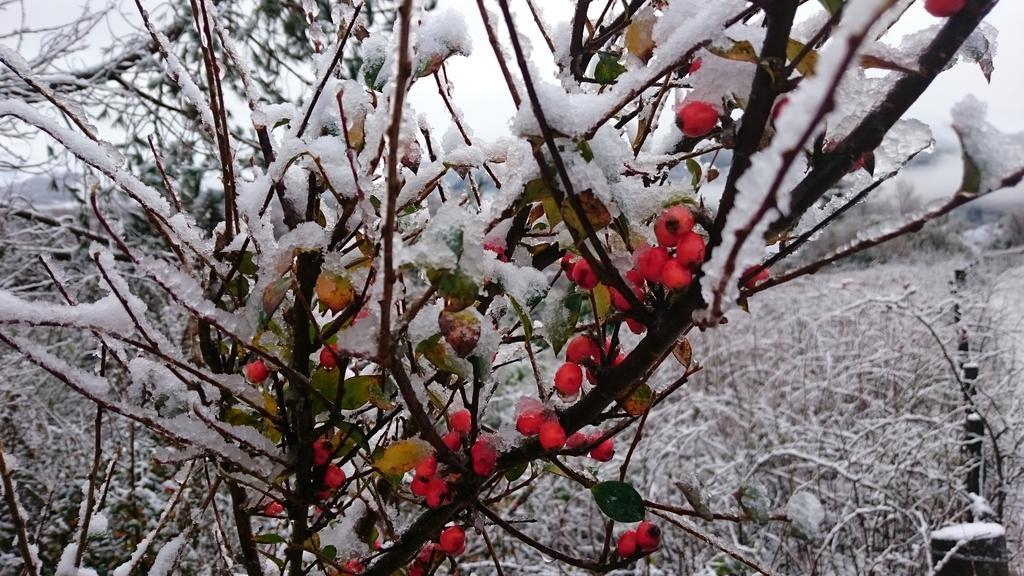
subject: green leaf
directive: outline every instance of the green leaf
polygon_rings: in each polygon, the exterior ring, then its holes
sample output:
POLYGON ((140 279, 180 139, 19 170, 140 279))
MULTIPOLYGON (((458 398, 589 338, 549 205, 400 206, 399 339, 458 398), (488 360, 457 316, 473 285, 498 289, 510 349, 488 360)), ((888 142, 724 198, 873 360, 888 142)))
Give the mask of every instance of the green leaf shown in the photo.
POLYGON ((420 342, 415 349, 415 353, 424 357, 433 365, 440 370, 463 377, 469 377, 463 366, 458 363, 456 358, 450 355, 445 347, 441 342, 442 337, 442 333, 437 333, 420 342))
MULTIPOLYGON (((337 396, 338 385, 342 376, 339 370, 333 369, 318 368, 314 372, 310 379, 310 385, 329 401, 333 402, 337 396)), ((314 412, 318 414, 327 410, 327 406, 318 394, 312 396, 312 408, 314 412)))
POLYGON ((833 15, 843 6, 844 0, 818 0, 828 12, 833 15))
POLYGON ((328 560, 334 560, 337 556, 337 550, 335 546, 331 545, 327 545, 320 550, 321 556, 328 560))
POLYGON ((744 484, 736 493, 736 497, 742 510, 751 518, 759 523, 764 523, 768 521, 771 502, 763 487, 757 484, 744 484))
POLYGON ((605 84, 611 84, 622 74, 626 72, 626 68, 620 63, 615 55, 608 52, 599 52, 599 61, 595 69, 595 79, 598 83, 605 84))
POLYGON ((561 349, 572 336, 580 314, 581 305, 583 301, 583 294, 576 292, 571 292, 564 297, 560 304, 556 304, 555 318, 549 320, 548 331, 549 341, 556 355, 560 353, 561 349))
POLYGON ((371 449, 364 431, 359 425, 346 422, 338 422, 334 425, 337 427, 337 431, 334 435, 334 440, 335 444, 345 451, 358 447, 362 449, 369 454, 371 449))
POLYGON ((958 136, 961 140, 963 167, 963 176, 959 194, 974 196, 978 194, 981 190, 982 176, 979 166, 970 155, 962 143, 962 137, 958 132, 958 136))
POLYGON ((353 410, 361 407, 367 403, 375 391, 380 391, 383 379, 381 375, 364 375, 352 377, 344 381, 343 393, 340 408, 347 410, 353 410))
POLYGON ((580 153, 584 160, 589 163, 594 159, 593 151, 588 142, 584 139, 581 138, 576 140, 577 149, 580 153))
POLYGON ((478 284, 469 276, 459 270, 448 273, 443 273, 438 281, 438 293, 448 300, 447 308, 454 312, 462 310, 473 304, 476 299, 479 288, 478 284))
POLYGON ((642 521, 645 516, 646 510, 641 495, 628 483, 616 481, 607 481, 594 484, 591 491, 600 510, 612 520, 629 523, 642 521))
POLYGON ((463 251, 463 228, 453 228, 444 232, 444 241, 451 251, 455 254, 457 258, 461 258, 463 251))
POLYGON ((525 472, 528 466, 525 462, 521 464, 506 470, 505 474, 505 478, 510 482, 514 481, 521 477, 525 472))
POLYGON ((285 538, 277 534, 267 533, 263 534, 259 534, 255 535, 253 539, 256 543, 263 544, 282 544, 288 542, 285 538))
POLYGON ((508 298, 522 325, 525 339, 528 341, 532 340, 533 330, 532 321, 524 309, 512 295, 507 295, 508 298))
POLYGON ((692 175, 691 180, 691 186, 696 188, 700 182, 702 174, 702 170, 700 164, 692 159, 686 159, 686 166, 692 175))

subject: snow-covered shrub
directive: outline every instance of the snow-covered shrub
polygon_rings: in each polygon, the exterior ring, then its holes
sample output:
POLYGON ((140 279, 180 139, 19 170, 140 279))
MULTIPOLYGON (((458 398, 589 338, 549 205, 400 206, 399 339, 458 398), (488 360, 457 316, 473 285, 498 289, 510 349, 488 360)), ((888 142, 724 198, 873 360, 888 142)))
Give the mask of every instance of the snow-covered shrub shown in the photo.
POLYGON ((910 3, 881 0, 812 3, 676 0, 599 5, 580 0, 568 26, 551 27, 531 3, 529 16, 512 13, 508 0, 478 2, 474 15, 398 1, 393 26, 374 26, 363 3, 303 1, 312 79, 294 102, 280 98, 260 72, 266 48, 245 45, 247 30, 226 28, 217 2, 189 2, 201 66, 193 67, 138 1, 149 53, 161 59, 189 132, 168 145, 183 162, 195 141, 218 163, 181 195, 155 141, 152 168, 135 168, 90 119, 95 109, 9 48, 0 48, 0 61, 31 97, 0 99, 0 119, 44 133, 112 187, 107 198, 94 186, 84 196, 93 212, 84 259, 92 275, 71 290, 58 265, 47 263, 49 297, 0 291, 0 342, 95 406, 95 423, 70 451, 81 500, 59 558, 43 557, 15 483, 26 469, 17 457, 0 459, 13 540, 27 573, 83 574, 115 564, 87 554, 93 531, 124 535, 123 518, 103 496, 115 477, 119 495, 139 474, 166 481, 162 492, 148 488, 133 546, 109 573, 246 572, 409 575, 468 569, 522 572, 633 570, 669 558, 667 572, 703 569, 724 573, 812 567, 821 549, 837 572, 867 562, 924 563, 920 540, 903 536, 956 508, 951 430, 961 409, 933 357, 920 353, 930 341, 915 325, 907 295, 880 302, 813 298, 814 283, 766 292, 919 228, 978 197, 1016 184, 1024 173, 1024 139, 987 123, 983 104, 970 97, 952 111, 963 146, 965 177, 947 200, 905 219, 890 220, 822 259, 797 265, 787 258, 933 142, 928 126, 902 116, 954 57, 989 65, 995 30, 980 24, 994 2, 974 2, 903 39, 887 37, 910 3), (516 111, 509 136, 492 141, 477 137, 457 109, 460 87, 447 82, 446 61, 480 50, 492 52, 516 111), (417 115, 407 96, 414 83, 433 81, 453 126, 442 132, 417 115), (126 422, 146 430, 145 467, 102 438, 124 432, 126 422), (841 540, 854 521, 888 542, 841 540), (850 497, 867 506, 892 507, 896 520, 848 508, 850 497), (719 177, 726 183, 716 206, 700 190, 719 177), (548 49, 557 77, 547 78, 536 65, 548 49), (524 26, 538 26, 547 47, 526 42, 524 26), (763 325, 742 322, 745 307, 774 321, 763 325), (469 17, 483 22, 486 38, 468 38, 469 17), (765 345, 789 349, 771 367, 765 345), (729 168, 714 166, 720 149, 733 152, 729 168))

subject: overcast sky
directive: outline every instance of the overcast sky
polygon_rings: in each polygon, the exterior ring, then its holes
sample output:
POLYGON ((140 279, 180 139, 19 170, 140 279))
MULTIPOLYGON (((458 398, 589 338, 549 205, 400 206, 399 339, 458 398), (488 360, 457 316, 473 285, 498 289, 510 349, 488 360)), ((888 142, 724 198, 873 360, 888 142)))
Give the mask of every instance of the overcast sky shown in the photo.
MULTIPOLYGON (((1024 3, 1020 0, 1002 0, 987 18, 1000 32, 992 82, 988 85, 977 66, 963 63, 940 75, 923 97, 911 109, 907 116, 922 120, 931 125, 941 149, 955 154, 949 112, 952 106, 970 92, 988 104, 991 120, 1007 131, 1024 131, 1021 97, 1024 92, 1024 76, 1021 72, 1024 55, 1024 36, 1015 28, 1024 25, 1024 3)), ((514 110, 485 34, 474 0, 439 0, 439 9, 453 8, 464 13, 474 47, 471 57, 455 57, 449 62, 448 71, 455 88, 455 102, 478 137, 493 139, 507 133, 514 110)), ((27 0, 27 14, 22 14, 17 3, 0 8, 0 41, 10 45, 13 39, 5 37, 8 32, 22 24, 32 27, 43 27, 73 19, 84 7, 104 5, 103 0, 27 0)), ((83 64, 110 54, 110 45, 129 36, 140 24, 132 0, 122 0, 121 10, 99 26, 89 38, 90 49, 79 54, 83 64)), ((942 193, 959 180, 959 162, 928 162, 927 169, 909 170, 906 176, 914 181, 918 189, 929 195, 942 193)), ((420 82, 412 89, 411 104, 426 116, 439 135, 447 129, 450 120, 432 82, 420 82)), ((522 1, 512 1, 520 31, 528 35, 535 47, 535 60, 548 75, 541 80, 554 82, 549 53, 522 1)), ((542 0, 537 2, 553 29, 570 19, 573 2, 566 0, 542 0)), ((935 23, 935 19, 925 12, 919 0, 893 32, 900 35, 935 23)), ((160 1, 143 0, 144 5, 159 14, 160 1)), ((31 43, 20 47, 30 55, 35 48, 31 43)), ((818 8, 812 1, 801 12, 818 8)), ((488 5, 497 12, 497 4, 489 0, 488 5)), ((670 122, 663 122, 663 129, 672 129, 670 122)), ((500 31, 503 35, 507 32, 502 24, 500 31)))

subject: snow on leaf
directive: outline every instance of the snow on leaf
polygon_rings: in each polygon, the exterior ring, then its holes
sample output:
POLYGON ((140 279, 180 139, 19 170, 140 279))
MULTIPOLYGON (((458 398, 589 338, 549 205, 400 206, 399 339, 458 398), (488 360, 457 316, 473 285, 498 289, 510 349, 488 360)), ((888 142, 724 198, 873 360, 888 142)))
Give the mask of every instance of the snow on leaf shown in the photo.
POLYGON ((792 495, 787 503, 786 513, 791 523, 790 525, 791 531, 796 537, 808 540, 815 540, 821 536, 821 525, 824 520, 825 512, 818 498, 808 491, 799 491, 792 495))

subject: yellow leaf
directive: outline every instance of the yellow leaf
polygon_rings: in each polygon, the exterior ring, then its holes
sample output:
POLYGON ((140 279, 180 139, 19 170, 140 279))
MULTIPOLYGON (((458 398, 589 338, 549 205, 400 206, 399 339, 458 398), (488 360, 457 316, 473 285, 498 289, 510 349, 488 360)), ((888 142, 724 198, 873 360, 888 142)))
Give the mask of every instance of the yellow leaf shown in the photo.
POLYGON ((598 284, 594 288, 592 292, 596 306, 595 313, 598 319, 602 320, 607 317, 611 307, 611 295, 608 287, 602 284, 598 284))
POLYGON ((642 384, 624 399, 620 400, 620 403, 626 412, 633 416, 640 416, 652 405, 654 398, 653 390, 646 384, 642 384))
POLYGON ((690 368, 692 361, 692 348, 687 338, 684 339, 676 343, 673 349, 673 354, 679 363, 686 369, 690 368))
POLYGON ((324 270, 317 279, 316 286, 316 294, 320 302, 332 311, 336 313, 348 306, 354 298, 355 292, 352 284, 348 277, 332 273, 324 270))
POLYGON ((374 467, 385 474, 392 475, 402 474, 412 469, 431 453, 431 447, 425 441, 417 439, 410 439, 397 442, 387 447, 374 463, 374 467))
MULTIPOLYGON (((595 231, 601 230, 609 225, 612 219, 610 213, 604 205, 594 194, 591 190, 585 190, 577 195, 583 214, 588 220, 595 231)), ((561 212, 567 226, 571 227, 581 235, 586 235, 586 230, 571 202, 570 198, 566 197, 562 203, 561 212)))
POLYGON ((729 49, 723 49, 715 47, 707 48, 716 55, 730 60, 754 63, 758 63, 758 55, 752 44, 748 41, 735 42, 729 49))
POLYGON ((641 19, 634 19, 632 23, 627 27, 624 37, 625 46, 628 52, 640 58, 646 62, 652 56, 655 44, 652 38, 653 27, 656 20, 653 16, 641 19))
MULTIPOLYGON (((802 58, 795 69, 803 76, 810 76, 814 75, 818 58, 818 53, 814 50, 809 50, 802 58)), ((787 58, 791 61, 796 58, 805 47, 804 44, 792 38, 788 40, 786 51, 787 58)))
POLYGON ((263 403, 263 407, 270 413, 276 415, 278 410, 278 404, 276 399, 273 395, 266 391, 263 391, 262 394, 263 403))

